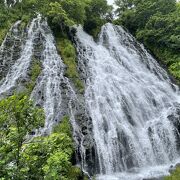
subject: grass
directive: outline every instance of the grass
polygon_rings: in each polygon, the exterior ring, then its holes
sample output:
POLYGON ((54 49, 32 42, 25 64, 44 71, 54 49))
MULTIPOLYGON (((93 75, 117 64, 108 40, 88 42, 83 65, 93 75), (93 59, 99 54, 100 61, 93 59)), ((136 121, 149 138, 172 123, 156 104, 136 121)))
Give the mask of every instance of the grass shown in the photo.
POLYGON ((26 89, 27 87, 28 94, 31 93, 35 86, 36 82, 36 80, 40 74, 42 70, 41 63, 40 61, 34 58, 32 62, 32 63, 29 76, 30 76, 30 80, 26 85, 26 89))
POLYGON ((12 25, 7 25, 7 26, 0 28, 0 45, 1 45, 3 41, 11 26, 12 25))
POLYGON ((62 120, 59 125, 55 126, 53 130, 54 133, 62 133, 66 134, 70 137, 72 138, 72 130, 71 125, 69 121, 70 120, 69 116, 64 116, 62 119, 62 120))
POLYGON ((173 76, 177 79, 178 79, 180 85, 180 59, 179 62, 176 62, 172 64, 169 68, 169 70, 173 76))
POLYGON ((77 68, 77 59, 76 52, 75 48, 72 43, 68 38, 64 36, 65 37, 56 37, 57 46, 59 53, 60 53, 64 63, 67 67, 66 71, 65 72, 65 76, 69 78, 74 84, 76 89, 81 93, 85 92, 84 91, 84 85, 81 79, 80 78, 77 68))

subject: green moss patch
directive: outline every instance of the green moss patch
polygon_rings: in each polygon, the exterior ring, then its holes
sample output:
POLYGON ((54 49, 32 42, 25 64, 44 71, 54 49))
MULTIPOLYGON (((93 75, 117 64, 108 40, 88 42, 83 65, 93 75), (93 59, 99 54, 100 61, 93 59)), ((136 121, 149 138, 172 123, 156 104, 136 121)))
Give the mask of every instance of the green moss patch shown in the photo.
POLYGON ((53 132, 56 133, 64 133, 68 135, 70 137, 72 137, 72 130, 70 122, 69 123, 70 119, 69 116, 64 116, 62 119, 61 123, 59 125, 55 126, 53 132))
POLYGON ((67 67, 65 74, 69 79, 71 79, 77 89, 80 93, 83 93, 84 91, 84 85, 81 79, 80 78, 77 68, 76 59, 77 61, 76 51, 73 45, 70 40, 66 37, 56 37, 57 45, 58 50, 62 57, 64 63, 67 67))
POLYGON ((28 94, 31 93, 35 86, 36 82, 36 80, 40 74, 42 70, 42 66, 40 61, 34 58, 32 62, 32 63, 29 76, 30 76, 30 80, 31 81, 27 82, 26 87, 28 92, 27 92, 28 94))
POLYGON ((173 171, 171 175, 164 178, 164 180, 180 180, 180 167, 177 167, 175 171, 173 171))

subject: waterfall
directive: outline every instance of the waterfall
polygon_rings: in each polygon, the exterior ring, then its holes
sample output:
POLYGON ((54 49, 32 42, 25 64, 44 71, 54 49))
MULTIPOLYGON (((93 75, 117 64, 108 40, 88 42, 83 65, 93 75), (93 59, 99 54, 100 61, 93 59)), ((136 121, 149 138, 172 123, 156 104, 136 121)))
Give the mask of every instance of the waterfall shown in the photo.
POLYGON ((31 96, 34 99, 37 104, 41 104, 44 109, 46 117, 45 128, 50 130, 54 122, 58 122, 59 120, 59 116, 61 108, 62 110, 61 83, 65 81, 63 76, 64 70, 64 64, 63 64, 61 59, 57 52, 56 48, 54 44, 54 39, 52 34, 48 26, 46 21, 42 21, 41 26, 43 27, 41 30, 41 34, 42 36, 45 40, 43 44, 44 48, 42 55, 42 63, 43 69, 34 89, 31 96))
POLYGON ((172 84, 166 72, 160 67, 156 61, 144 48, 141 44, 137 43, 134 38, 120 27, 111 24, 107 24, 102 27, 98 42, 96 44, 93 39, 83 31, 81 27, 77 28, 76 42, 79 56, 79 64, 83 69, 86 79, 86 87, 85 94, 86 106, 92 119, 93 127, 93 133, 96 145, 99 162, 99 174, 106 174, 98 179, 104 179, 129 179, 140 179, 140 176, 134 176, 130 178, 127 176, 120 176, 117 178, 110 176, 105 176, 110 174, 130 171, 130 169, 142 169, 146 167, 152 167, 166 165, 170 166, 179 156, 179 146, 178 148, 179 133, 173 122, 169 117, 176 112, 180 102, 179 88, 172 84))
POLYGON ((23 0, 4 0, 4 4, 9 7, 11 7, 17 3, 17 2, 21 2, 23 0))
POLYGON ((146 50, 143 46, 136 41, 133 37, 122 28, 111 24, 103 25, 97 44, 92 37, 85 33, 81 27, 78 27, 75 38, 78 56, 78 69, 81 74, 80 76, 85 82, 85 92, 84 97, 77 92, 69 79, 63 75, 66 67, 57 51, 54 38, 46 20, 39 16, 33 19, 25 31, 20 31, 20 21, 16 22, 11 28, 0 48, 0 96, 10 95, 24 82, 28 82, 29 78, 29 70, 34 57, 38 57, 41 62, 42 70, 36 81, 35 86, 31 94, 31 99, 33 99, 36 105, 44 109, 46 118, 44 128, 40 130, 40 134, 48 134, 52 132, 54 126, 61 121, 64 116, 69 115, 73 130, 73 135, 75 142, 77 155, 80 161, 83 171, 93 174, 99 174, 97 178, 100 180, 139 180, 145 178, 162 176, 167 174, 169 166, 174 163, 179 159, 180 149, 180 122, 179 118, 180 110, 180 97, 179 88, 172 83, 166 72, 146 50))
POLYGON ((45 123, 44 127, 40 130, 40 134, 48 134, 52 132, 54 126, 58 124, 64 116, 69 116, 73 131, 73 136, 75 143, 75 147, 76 151, 80 156, 79 162, 77 157, 77 163, 81 163, 82 163, 81 168, 86 174, 86 170, 84 167, 86 166, 85 149, 83 145, 84 137, 80 127, 76 121, 76 116, 81 109, 82 104, 81 100, 79 100, 77 95, 68 78, 64 76, 65 66, 60 56, 57 51, 54 38, 46 20, 43 20, 40 24, 40 33, 42 37, 43 41, 43 46, 44 46, 41 57, 42 67, 42 71, 38 78, 37 77, 36 85, 33 90, 31 94, 31 99, 33 99, 36 105, 40 105, 44 109, 45 115, 45 123))
POLYGON ((86 166, 85 149, 83 145, 84 137, 80 127, 76 121, 76 116, 81 109, 82 104, 81 100, 79 100, 77 95, 68 78, 64 76, 65 66, 60 56, 57 51, 54 38, 49 26, 48 25, 46 20, 42 20, 40 24, 40 33, 42 37, 43 41, 43 50, 41 56, 42 67, 42 71, 38 78, 37 77, 36 85, 33 90, 31 94, 31 98, 35 103, 37 105, 43 107, 45 114, 45 123, 44 127, 40 131, 40 135, 44 134, 48 134, 52 132, 54 126, 58 124, 64 116, 69 116, 69 119, 72 126, 73 132, 72 132, 75 143, 75 151, 81 156, 76 160, 78 164, 82 163, 81 167, 85 174, 87 169, 83 168, 86 166), (78 162, 79 159, 82 162, 78 162))
POLYGON ((23 86, 30 80, 29 73, 33 60, 36 59, 41 62, 42 70, 39 76, 36 81, 35 86, 31 94, 30 98, 34 101, 35 105, 43 108, 45 113, 45 124, 43 128, 37 131, 36 135, 48 134, 52 132, 54 126, 60 122, 64 116, 69 116, 73 129, 73 135, 75 143, 75 147, 78 155, 80 156, 79 160, 82 161, 82 164, 85 164, 85 150, 83 145, 84 137, 80 128, 76 121, 76 116, 80 113, 84 113, 82 106, 82 100, 79 100, 75 91, 68 78, 64 76, 65 66, 60 56, 57 51, 54 38, 49 26, 48 25, 46 19, 41 18, 39 14, 38 17, 33 19, 27 28, 23 31, 20 30, 21 21, 18 21, 12 26, 4 40, 0 48, 0 94, 2 98, 6 95, 12 95, 18 88, 22 86, 18 92, 22 91, 27 88, 23 86))
POLYGON ((8 74, 7 73, 9 69, 19 57, 19 53, 21 50, 21 44, 23 40, 22 39, 23 34, 19 32, 19 30, 18 29, 21 22, 22 21, 17 21, 10 29, 0 47, 0 79, 4 78, 2 77, 8 74))
POLYGON ((20 57, 14 64, 10 69, 8 73, 0 82, 0 95, 9 91, 17 85, 17 81, 26 77, 27 71, 30 65, 31 59, 32 59, 33 49, 33 43, 35 39, 39 34, 40 22, 41 18, 39 15, 37 18, 33 19, 33 20, 30 24, 27 34, 27 39, 21 51, 20 57))

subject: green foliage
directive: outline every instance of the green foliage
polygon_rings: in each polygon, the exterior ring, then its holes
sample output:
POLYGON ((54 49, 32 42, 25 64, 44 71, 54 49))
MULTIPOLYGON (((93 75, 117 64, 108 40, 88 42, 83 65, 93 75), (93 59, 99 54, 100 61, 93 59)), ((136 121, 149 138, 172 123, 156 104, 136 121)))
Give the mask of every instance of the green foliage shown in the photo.
POLYGON ((46 14, 49 19, 49 22, 58 29, 57 25, 60 26, 62 31, 66 26, 70 26, 76 24, 84 24, 85 30, 95 36, 97 36, 97 32, 98 33, 101 26, 102 25, 106 22, 106 18, 108 14, 112 9, 112 7, 107 5, 107 1, 105 0, 83 0, 85 1, 77 0, 60 0, 50 3, 49 9, 47 9, 47 13, 46 14))
POLYGON ((21 159, 21 154, 23 150, 23 143, 25 143, 26 137, 27 134, 32 132, 35 128, 39 128, 43 125, 44 115, 42 110, 37 108, 33 106, 33 102, 29 100, 27 96, 19 95, 15 95, 5 99, 1 100, 0 103, 0 178, 11 179, 20 179, 21 175, 21 169, 23 166, 23 162, 21 159))
POLYGON ((69 121, 69 117, 65 116, 60 124, 56 127, 51 135, 44 137, 37 137, 33 139, 30 143, 24 144, 23 148, 24 150, 22 154, 22 156, 24 160, 24 167, 26 167, 23 171, 23 178, 26 179, 33 179, 37 180, 42 179, 48 180, 55 179, 70 180, 68 179, 77 180, 81 176, 81 172, 80 169, 72 165, 71 160, 73 152, 74 152, 72 136, 71 135, 71 127, 69 121))
POLYGON ((11 20, 8 18, 11 16, 9 12, 2 3, 1 5, 0 3, 0 44, 1 44, 7 33, 11 26, 11 20))
POLYGON ((0 179, 5 179, 24 180, 28 179, 41 180, 59 179, 66 180, 72 179, 73 180, 78 180, 82 175, 80 169, 72 165, 71 161, 74 150, 73 146, 73 142, 71 132, 71 126, 69 122, 69 118, 65 116, 59 126, 55 128, 54 132, 50 135, 46 136, 36 137, 28 140, 26 136, 36 129, 41 127, 44 123, 44 114, 42 110, 37 108, 33 106, 33 101, 28 100, 27 96, 20 95, 18 96, 15 95, 0 101, 0 179))
POLYGON ((180 11, 180 5, 174 0, 156 0, 158 1, 150 0, 145 1, 141 0, 116 0, 116 3, 119 7, 117 11, 119 18, 116 23, 124 25, 132 33, 150 49, 158 59, 168 66, 169 72, 177 79, 177 83, 180 82, 179 74, 180 68, 179 70, 180 52, 180 15, 179 17, 180 11))
POLYGON ((76 60, 77 59, 76 52, 76 51, 70 40, 65 36, 63 37, 58 37, 58 34, 57 37, 57 46, 58 50, 61 55, 64 62, 67 67, 65 74, 69 79, 71 79, 77 89, 81 93, 85 92, 84 91, 84 85, 82 81, 79 76, 77 68, 76 60))
POLYGON ((59 2, 53 2, 55 3, 50 3, 50 9, 47 14, 48 18, 50 19, 51 23, 56 25, 60 25, 61 29, 63 27, 61 26, 67 25, 65 26, 70 26, 74 24, 74 22, 68 18, 68 16, 65 10, 64 10, 59 2))
POLYGON ((86 16, 87 18, 84 23, 84 29, 94 37, 96 38, 98 34, 100 31, 102 25, 108 21, 106 21, 108 13, 112 10, 112 7, 107 4, 107 0, 90 0, 88 3, 87 1, 88 5, 86 7, 86 16))
POLYGON ((1 43, 5 35, 12 24, 17 20, 21 19, 26 22, 33 17, 34 17, 39 13, 48 18, 48 21, 52 28, 56 30, 60 28, 63 33, 64 29, 65 31, 67 26, 71 26, 75 24, 84 24, 85 30, 95 36, 97 36, 98 33, 102 24, 104 24, 110 16, 111 11, 112 7, 107 5, 107 1, 105 0, 61 0, 54 1, 48 0, 23 0, 22 2, 18 3, 12 8, 5 7, 3 3, 1 4, 0 9, 0 43, 1 43))
POLYGON ((55 127, 53 131, 55 133, 61 133, 59 132, 66 134, 70 137, 72 137, 72 131, 71 126, 69 121, 70 121, 69 117, 68 116, 64 116, 60 124, 56 126, 55 127))
POLYGON ((70 161, 72 153, 73 153, 73 148, 72 139, 67 135, 63 133, 54 133, 46 137, 39 137, 35 138, 29 143, 24 145, 24 150, 22 154, 22 155, 26 169, 23 169, 23 173, 24 179, 28 176, 28 179, 48 179, 56 177, 55 179, 62 178, 65 176, 68 176, 68 172, 70 168, 71 170, 72 165, 70 161), (53 163, 54 160, 54 165, 53 163))
POLYGON ((115 0, 116 4, 119 8, 117 10, 118 15, 121 17, 121 21, 128 29, 133 30, 134 30, 133 33, 134 33, 138 30, 144 28, 150 17, 151 17, 157 13, 161 13, 161 14, 165 15, 175 10, 176 8, 176 1, 174 0, 145 0, 147 1, 141 0, 115 0), (131 23, 126 22, 126 20, 133 22, 135 23, 133 24, 129 24, 131 23), (128 16, 129 18, 129 19, 127 18, 128 16), (134 17, 134 21, 133 19, 134 17))
POLYGON ((51 2, 49 0, 49 6, 46 10, 45 15, 47 16, 50 23, 56 29, 60 27, 62 32, 64 30, 66 26, 71 26, 75 24, 79 24, 80 22, 82 25, 86 17, 85 14, 86 1, 76 0, 57 0, 59 1, 51 2))
POLYGON ((31 17, 29 12, 25 10, 25 12, 22 12, 19 7, 13 8, 9 8, 3 5, 5 4, 3 3, 1 4, 0 5, 0 44, 1 44, 7 33, 11 26, 18 20, 22 20, 22 26, 24 23, 24 27, 27 24, 30 19, 30 17, 31 17))
POLYGON ((0 43, 1 45, 3 41, 8 31, 8 30, 10 27, 9 26, 5 28, 1 28, 0 31, 0 43))
POLYGON ((176 167, 178 168, 174 171, 173 171, 171 175, 164 178, 164 180, 179 180, 180 178, 180 167, 176 167))
POLYGON ((73 19, 71 20, 74 21, 75 24, 83 24, 84 20, 86 19, 85 8, 87 6, 86 1, 88 0, 81 1, 83 0, 62 0, 64 1, 60 1, 64 10, 67 12, 69 19, 73 19))
POLYGON ((169 69, 172 75, 178 79, 180 79, 180 58, 179 61, 172 64, 169 69))
POLYGON ((36 80, 40 73, 42 69, 41 67, 41 63, 38 61, 33 61, 33 63, 31 67, 32 68, 31 71, 31 80, 34 81, 36 80))
POLYGON ((27 83, 26 85, 27 89, 27 93, 30 94, 35 86, 36 82, 36 80, 40 74, 42 70, 42 66, 40 61, 36 59, 33 59, 30 70, 30 75, 29 73, 30 79, 27 83))
POLYGON ((57 152, 50 156, 51 157, 47 160, 47 164, 43 167, 43 169, 45 173, 45 179, 50 180, 53 178, 54 179, 59 179, 61 174, 61 179, 68 179, 64 176, 68 173, 69 166, 70 168, 70 163, 68 154, 65 153, 61 151, 59 152, 57 152))

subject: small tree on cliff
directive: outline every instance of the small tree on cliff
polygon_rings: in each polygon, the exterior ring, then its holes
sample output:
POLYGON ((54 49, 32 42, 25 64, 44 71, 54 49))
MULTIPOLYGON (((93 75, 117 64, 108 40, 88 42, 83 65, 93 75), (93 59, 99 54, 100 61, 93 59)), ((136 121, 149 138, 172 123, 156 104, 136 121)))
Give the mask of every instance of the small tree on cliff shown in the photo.
POLYGON ((15 179, 20 179, 20 169, 23 165, 23 161, 22 163, 20 155, 23 149, 22 148, 23 144, 26 139, 27 138, 25 138, 27 134, 32 132, 34 129, 39 128, 43 125, 44 115, 42 110, 35 107, 34 108, 33 102, 29 100, 27 96, 19 96, 15 95, 5 99, 1 100, 0 103, 0 178, 2 177, 8 179, 10 178, 15 179))

